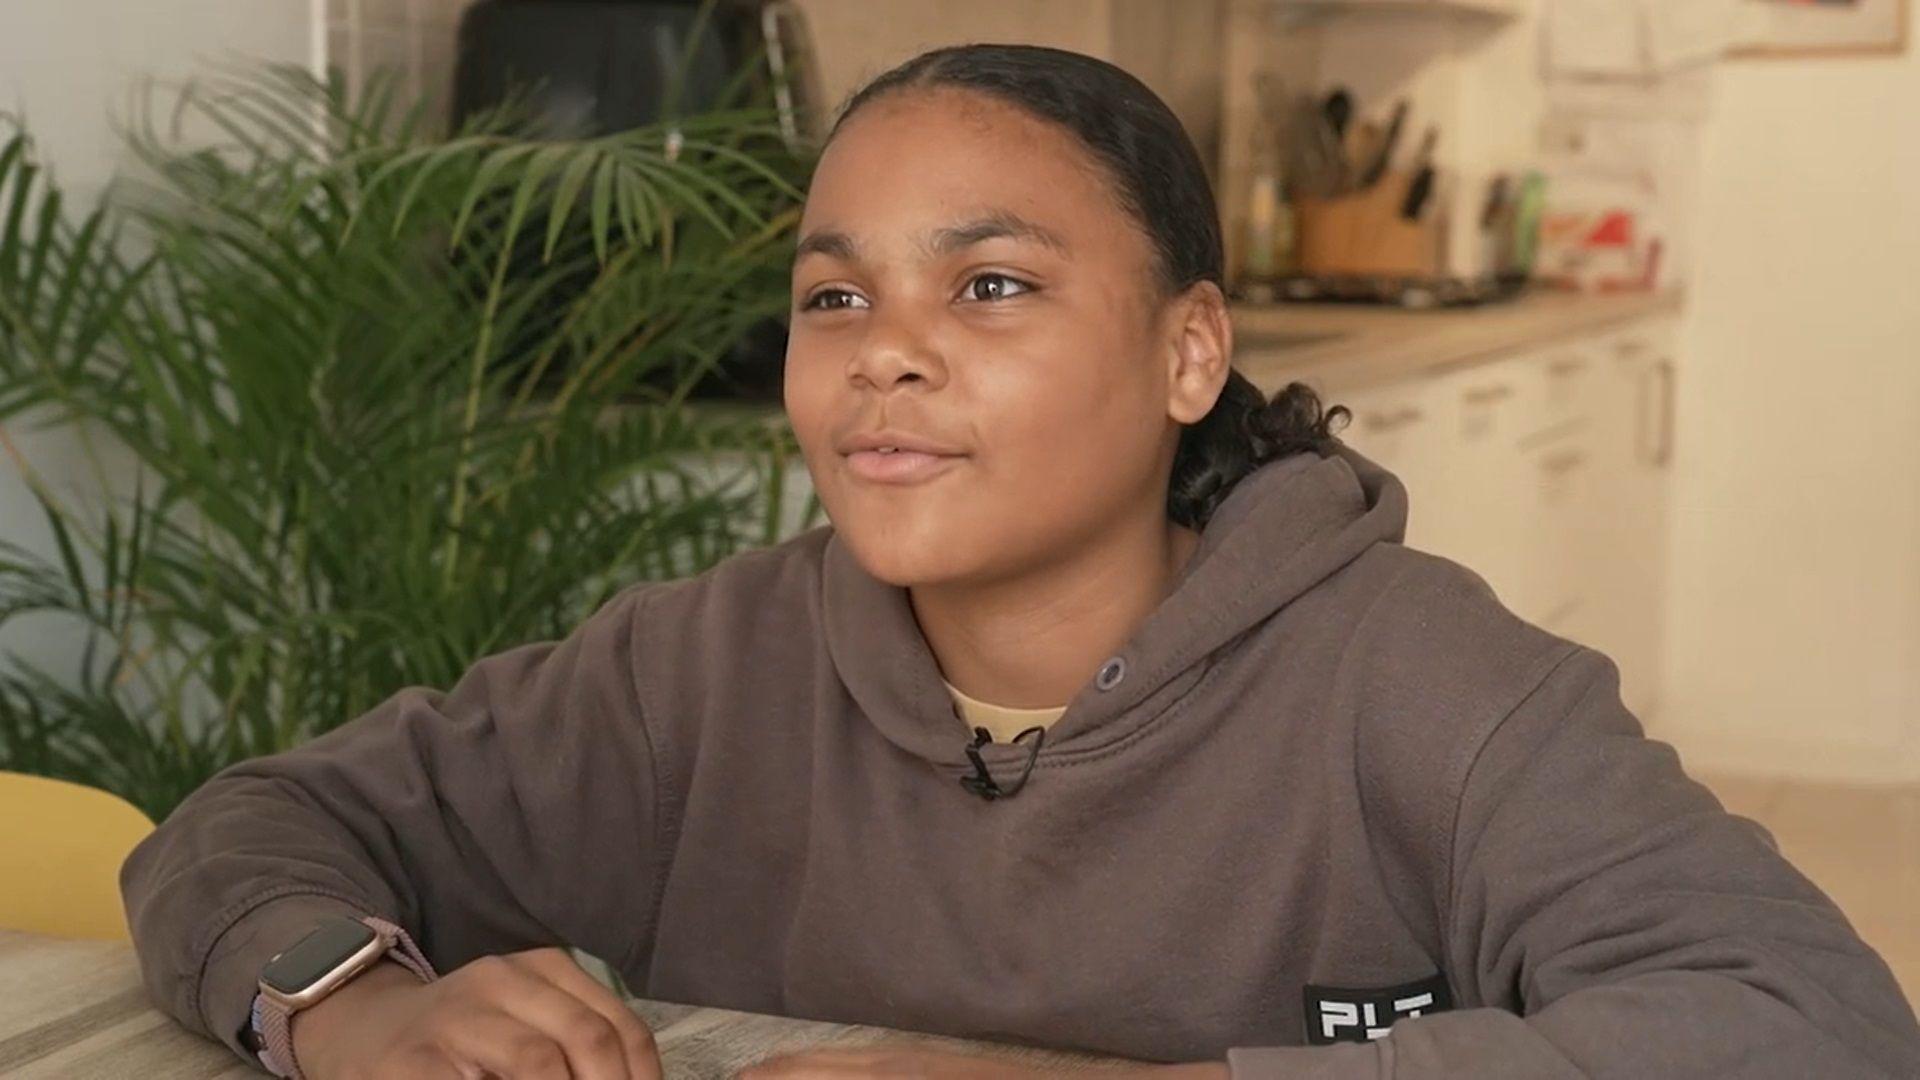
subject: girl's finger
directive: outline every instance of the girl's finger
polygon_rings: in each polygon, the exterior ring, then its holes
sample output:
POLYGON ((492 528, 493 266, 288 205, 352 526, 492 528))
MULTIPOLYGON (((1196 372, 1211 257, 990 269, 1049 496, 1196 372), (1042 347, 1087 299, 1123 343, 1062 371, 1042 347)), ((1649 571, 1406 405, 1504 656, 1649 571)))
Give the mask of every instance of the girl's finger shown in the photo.
POLYGON ((564 949, 543 949, 517 954, 511 958, 580 1000, 607 1019, 619 1034, 627 1053, 627 1064, 632 1080, 662 1080, 663 1071, 653 1033, 643 1020, 615 993, 583 970, 564 949))
MULTIPOLYGON (((508 961, 490 966, 484 987, 485 1006, 502 1010, 544 1035, 563 1054, 559 1076, 563 1080, 634 1080, 627 1066, 627 1051, 617 1028, 605 1016, 577 997, 518 963, 508 961)), ((544 1070, 540 1062, 544 1052, 531 1045, 521 1045, 521 1051, 536 1056, 535 1067, 544 1070)), ((520 1072, 504 1074, 522 1080, 520 1072)))
MULTIPOLYGON (((461 1067, 478 1071, 480 1075, 518 1080, 569 1080, 573 1075, 568 1054, 548 1033, 501 1009, 481 1008, 441 1034, 441 1049, 461 1067)), ((474 1074, 463 1070, 463 1077, 474 1074)))

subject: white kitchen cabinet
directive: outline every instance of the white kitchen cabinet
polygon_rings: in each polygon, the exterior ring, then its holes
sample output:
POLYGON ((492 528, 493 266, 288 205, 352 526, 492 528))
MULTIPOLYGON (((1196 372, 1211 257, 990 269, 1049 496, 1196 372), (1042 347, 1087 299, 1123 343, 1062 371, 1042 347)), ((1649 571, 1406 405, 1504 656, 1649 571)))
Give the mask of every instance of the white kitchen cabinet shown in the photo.
POLYGON ((1644 718, 1657 707, 1664 650, 1664 622, 1661 605, 1667 582, 1666 536, 1669 511, 1668 486, 1672 453, 1676 326, 1664 321, 1648 323, 1609 337, 1601 346, 1601 379, 1595 393, 1595 414, 1602 419, 1595 442, 1597 481, 1583 561, 1588 578, 1582 605, 1570 625, 1558 631, 1609 654, 1622 670, 1623 693, 1629 707, 1644 718))
POLYGON ((1439 400, 1433 380, 1417 378, 1331 398, 1327 404, 1346 407, 1353 416, 1343 434, 1346 440, 1401 480, 1410 493, 1410 502, 1407 544, 1428 550, 1443 535, 1445 515, 1441 508, 1426 502, 1419 494, 1443 485, 1439 474, 1449 463, 1437 408, 1439 400))
POLYGON ((1549 444, 1532 449, 1526 456, 1531 507, 1538 513, 1537 525, 1531 532, 1529 550, 1534 591, 1529 617, 1548 630, 1572 636, 1580 616, 1595 599, 1596 585, 1592 555, 1593 513, 1603 481, 1598 472, 1591 430, 1583 427, 1549 444))
POLYGON ((1597 360, 1593 341, 1572 341, 1536 350, 1521 358, 1515 378, 1522 387, 1519 404, 1527 420, 1515 445, 1521 457, 1520 518, 1526 524, 1521 542, 1532 591, 1515 610, 1557 634, 1567 632, 1590 595, 1592 512, 1602 480, 1597 459, 1597 443, 1606 420, 1597 396, 1597 360))
POLYGON ((1443 518, 1430 550, 1463 563, 1486 578, 1505 604, 1526 618, 1541 623, 1559 604, 1544 535, 1538 466, 1528 448, 1545 423, 1534 377, 1535 358, 1522 354, 1462 369, 1441 378, 1439 385, 1449 483, 1439 484, 1425 496, 1439 507, 1443 518))
POLYGON ((1407 544, 1459 562, 1484 577, 1505 605, 1530 622, 1604 652, 1619 664, 1627 705, 1644 718, 1655 708, 1660 684, 1668 463, 1672 452, 1673 323, 1650 318, 1626 326, 1352 394, 1332 390, 1329 400, 1354 408, 1356 418, 1345 439, 1406 481, 1412 511, 1407 544))

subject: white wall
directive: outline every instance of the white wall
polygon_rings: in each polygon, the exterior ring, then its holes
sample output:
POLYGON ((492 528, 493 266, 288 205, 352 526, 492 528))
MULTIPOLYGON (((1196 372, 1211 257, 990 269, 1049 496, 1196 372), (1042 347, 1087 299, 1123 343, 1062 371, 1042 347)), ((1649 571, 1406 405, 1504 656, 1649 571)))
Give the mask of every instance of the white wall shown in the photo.
POLYGON ((1704 139, 1696 233, 1698 260, 1681 362, 1668 691, 1660 729, 1698 769, 1871 781, 1920 779, 1920 119, 1920 47, 1897 59, 1743 61, 1721 64, 1704 139))
MULTIPOLYGON (((51 165, 69 198, 90 202, 129 161, 111 120, 129 115, 132 92, 146 76, 178 80, 203 63, 258 59, 307 63, 311 58, 313 15, 307 0, 8 0, 0 5, 0 110, 24 117, 38 144, 40 160, 51 165)), ((58 489, 90 483, 92 476, 71 430, 34 431, 17 419, 6 430, 30 464, 58 489)), ((0 537, 50 554, 52 546, 38 507, 10 461, 0 460, 0 537)), ((74 639, 54 626, 40 626, 21 620, 0 629, 0 657, 13 650, 52 671, 63 673, 73 662, 74 639)), ((107 448, 106 465, 111 483, 124 483, 130 464, 107 448)))
POLYGON ((108 117, 126 114, 129 92, 146 76, 177 80, 203 63, 253 58, 302 62, 310 60, 312 16, 308 0, 66 0, 52 3, 12 2, 0 6, 0 109, 26 115, 44 151, 71 184, 94 190, 125 161, 108 117))

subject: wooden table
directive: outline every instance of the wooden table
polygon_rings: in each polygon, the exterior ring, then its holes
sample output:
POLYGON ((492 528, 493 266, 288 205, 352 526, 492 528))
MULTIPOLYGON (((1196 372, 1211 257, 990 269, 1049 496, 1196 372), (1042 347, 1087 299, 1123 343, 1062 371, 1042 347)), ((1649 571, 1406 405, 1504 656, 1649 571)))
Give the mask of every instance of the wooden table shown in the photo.
MULTIPOLYGON (((126 944, 67 940, 0 930, 0 1076, 13 1080, 120 1078, 155 1080, 258 1077, 264 1074, 241 1063, 225 1045, 191 1034, 151 1005, 139 980, 136 960, 126 944)), ((773 1053, 829 1044, 856 1045, 901 1038, 931 1041, 951 1049, 1073 1070, 1128 1064, 1117 1060, 1036 1049, 915 1035, 879 1028, 809 1021, 634 999, 631 1004, 653 1030, 670 1080, 719 1080, 773 1053)))

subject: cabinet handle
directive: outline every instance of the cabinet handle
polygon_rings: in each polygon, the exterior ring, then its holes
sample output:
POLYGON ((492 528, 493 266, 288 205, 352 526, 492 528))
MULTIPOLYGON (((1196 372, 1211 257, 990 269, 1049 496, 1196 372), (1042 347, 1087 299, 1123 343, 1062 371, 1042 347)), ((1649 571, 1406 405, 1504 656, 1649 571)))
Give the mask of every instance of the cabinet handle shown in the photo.
POLYGON ((1552 377, 1561 378, 1568 377, 1579 373, 1589 367, 1586 359, 1578 357, 1564 357, 1551 362, 1548 366, 1548 372, 1552 377))
POLYGON ((1417 407, 1408 406, 1389 413, 1368 412, 1362 415, 1361 422, 1362 426, 1374 432, 1388 432, 1418 422, 1424 418, 1424 412, 1417 407))
POLYGON ((1664 358, 1654 367, 1661 381, 1660 416, 1660 436, 1653 462, 1658 467, 1667 467, 1673 461, 1674 447, 1677 373, 1674 362, 1669 358, 1664 358))
POLYGON ((1587 464, 1587 455, 1580 451, 1568 451, 1544 458, 1541 462, 1541 470, 1549 476, 1563 475, 1587 464))
POLYGON ((1487 405, 1497 403, 1512 397, 1514 393, 1510 385, 1502 384, 1496 386, 1468 389, 1462 397, 1469 405, 1487 405))
POLYGON ((1616 358, 1623 361, 1635 359, 1645 355, 1651 351, 1651 344, 1645 339, 1639 339, 1635 338, 1618 342, 1614 347, 1616 358))

